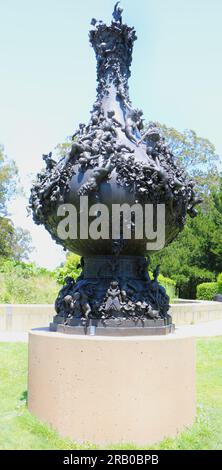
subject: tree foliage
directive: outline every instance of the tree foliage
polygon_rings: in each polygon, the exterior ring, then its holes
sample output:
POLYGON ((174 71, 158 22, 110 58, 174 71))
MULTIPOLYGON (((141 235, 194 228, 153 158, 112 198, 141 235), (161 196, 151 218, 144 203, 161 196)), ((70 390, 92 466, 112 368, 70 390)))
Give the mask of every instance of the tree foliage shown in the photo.
POLYGON ((16 260, 27 259, 32 248, 31 245, 31 238, 29 232, 20 228, 15 228, 11 220, 8 215, 7 204, 12 197, 16 195, 18 183, 18 171, 14 161, 9 160, 5 154, 2 146, 0 146, 0 258, 11 258, 16 260))
POLYGON ((75 280, 79 276, 81 272, 80 265, 80 256, 74 253, 68 253, 66 257, 66 260, 64 264, 55 271, 55 276, 58 283, 63 284, 65 283, 65 278, 68 277, 73 277, 75 280))
POLYGON ((48 303, 53 303, 58 293, 59 287, 54 278, 54 274, 44 268, 40 268, 33 263, 26 263, 5 258, 0 260, 0 303, 24 304, 29 303, 33 304, 48 303))
POLYGON ((159 127, 177 161, 182 167, 186 169, 187 173, 191 176, 195 183, 199 193, 203 198, 205 203, 207 201, 213 189, 218 188, 219 180, 219 176, 218 165, 220 161, 220 158, 216 151, 215 147, 208 139, 197 136, 196 132, 192 130, 187 130, 180 132, 173 128, 168 128, 167 126, 158 124, 159 127))
POLYGON ((195 298, 196 294, 196 287, 199 283, 214 281, 218 273, 222 272, 222 177, 218 189, 211 192, 211 202, 209 206, 199 208, 198 216, 193 220, 188 217, 186 226, 174 242, 152 257, 152 264, 161 263, 161 272, 165 275, 170 277, 176 281, 180 297, 189 298, 195 298))
POLYGON ((4 152, 4 148, 0 144, 0 215, 7 215, 7 203, 12 196, 16 191, 17 184, 18 178, 18 171, 14 161, 8 159, 4 152))
POLYGON ((217 282, 213 282, 209 283, 203 283, 198 285, 197 288, 197 299, 201 300, 205 300, 212 301, 214 298, 219 292, 219 290, 217 282))

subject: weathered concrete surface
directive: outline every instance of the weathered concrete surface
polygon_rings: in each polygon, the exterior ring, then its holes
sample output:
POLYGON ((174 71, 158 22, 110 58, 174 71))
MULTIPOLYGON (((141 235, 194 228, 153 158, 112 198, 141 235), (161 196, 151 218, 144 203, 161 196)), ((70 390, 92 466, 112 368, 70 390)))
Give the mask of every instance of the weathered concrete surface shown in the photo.
POLYGON ((181 303, 176 303, 171 305, 170 312, 173 318, 173 322, 177 325, 183 325, 196 324, 216 320, 222 320, 222 303, 218 302, 210 301, 184 301, 181 303))
POLYGON ((68 436, 79 442, 87 441, 101 445, 124 442, 133 442, 140 446, 158 441, 168 436, 176 436, 178 432, 193 423, 196 411, 195 396, 195 338, 173 334, 163 337, 83 337, 51 332, 45 329, 31 331, 29 337, 29 404, 29 410, 41 420, 49 424, 63 436, 68 436))
POLYGON ((12 305, 6 304, 0 304, 0 331, 15 332, 28 332, 30 329, 44 326, 48 326, 54 315, 54 305, 44 304, 33 305, 25 304, 12 305))

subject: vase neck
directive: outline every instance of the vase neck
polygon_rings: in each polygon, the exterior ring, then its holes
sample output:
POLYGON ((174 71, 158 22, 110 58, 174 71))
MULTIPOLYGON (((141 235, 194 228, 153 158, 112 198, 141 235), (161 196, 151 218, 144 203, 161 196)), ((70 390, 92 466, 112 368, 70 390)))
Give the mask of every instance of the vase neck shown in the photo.
POLYGON ((130 67, 132 60, 133 43, 136 39, 135 29, 122 24, 122 17, 114 15, 114 20, 109 27, 101 21, 91 20, 92 28, 90 31, 90 42, 95 51, 97 62, 97 73, 98 89, 97 87, 98 99, 109 93, 110 88, 116 87, 117 95, 123 98, 129 100, 128 80, 130 76, 130 67))

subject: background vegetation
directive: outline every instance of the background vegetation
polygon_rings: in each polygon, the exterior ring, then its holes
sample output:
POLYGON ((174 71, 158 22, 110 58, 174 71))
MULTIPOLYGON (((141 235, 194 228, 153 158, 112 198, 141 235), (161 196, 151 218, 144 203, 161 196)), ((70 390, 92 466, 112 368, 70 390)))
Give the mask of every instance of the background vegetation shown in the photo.
POLYGON ((33 264, 30 264, 13 260, 2 259, 0 262, 0 303, 18 304, 43 304, 54 303, 57 294, 60 287, 55 278, 54 273, 52 273, 43 268, 39 268, 33 264))
POLYGON ((215 281, 218 274, 222 272, 222 181, 221 174, 219 170, 220 162, 220 157, 216 154, 214 146, 206 139, 199 138, 194 131, 186 131, 182 133, 165 126, 160 126, 165 137, 179 163, 183 165, 195 183, 198 194, 202 197, 203 202, 198 209, 198 216, 192 220, 188 215, 185 228, 174 242, 152 257, 152 268, 157 264, 161 264, 161 270, 162 274, 176 281, 179 297, 184 298, 196 298, 196 289, 198 284, 205 282, 210 282, 215 281))
POLYGON ((19 227, 15 228, 13 223, 9 216, 7 206, 10 199, 18 194, 19 180, 17 168, 14 161, 8 159, 4 152, 4 148, 0 144, 0 259, 11 259, 18 260, 23 259, 28 259, 30 251, 32 250, 31 239, 29 232, 19 227))

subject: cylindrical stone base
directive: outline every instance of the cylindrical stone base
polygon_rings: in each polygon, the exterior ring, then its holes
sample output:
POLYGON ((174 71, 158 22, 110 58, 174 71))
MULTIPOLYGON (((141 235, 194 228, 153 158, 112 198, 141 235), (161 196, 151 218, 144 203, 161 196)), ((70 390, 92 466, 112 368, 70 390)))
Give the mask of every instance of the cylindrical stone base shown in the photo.
POLYGON ((46 328, 30 331, 29 342, 29 366, 28 405, 30 412, 57 430, 61 436, 67 436, 78 442, 86 441, 101 446, 117 443, 134 443, 141 447, 161 440, 166 437, 172 437, 194 422, 196 409, 195 402, 195 342, 194 338, 173 334, 167 336, 145 337, 102 337, 78 336, 49 332, 46 328))

